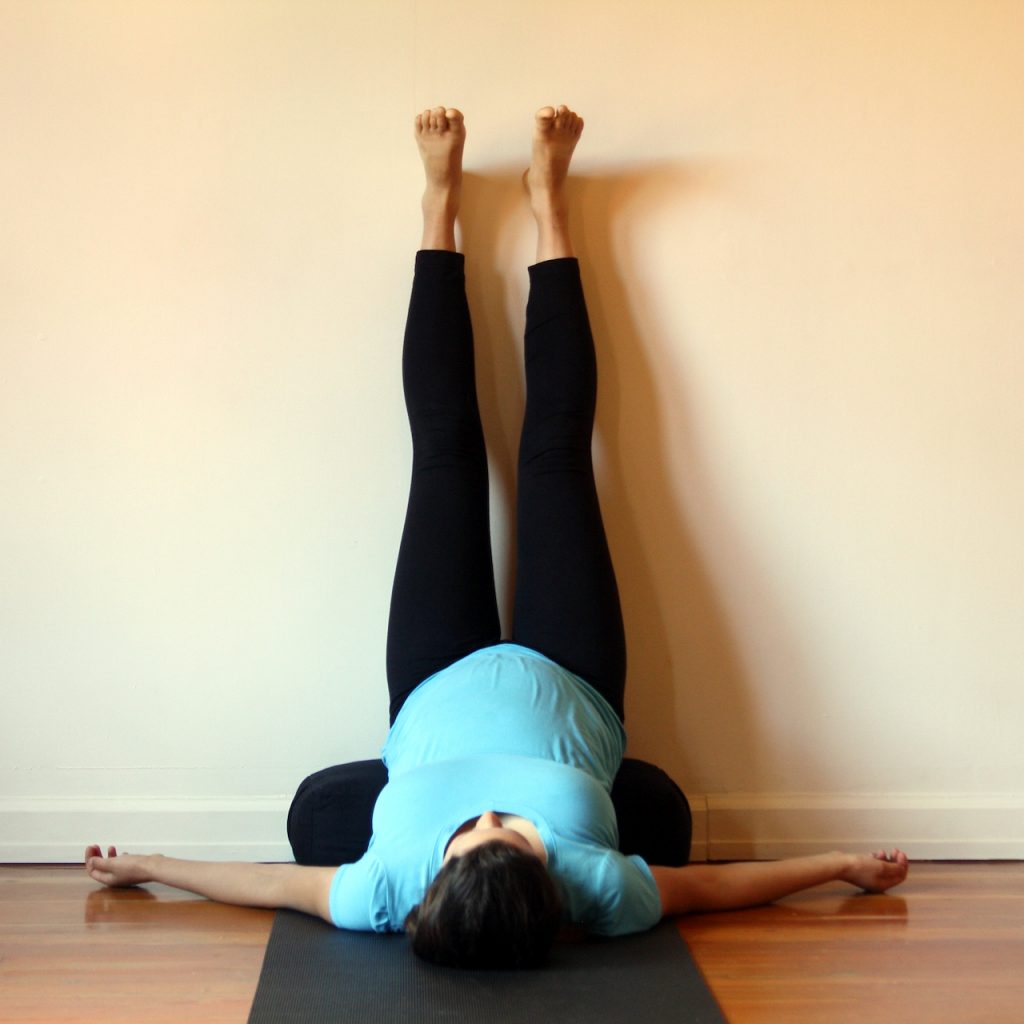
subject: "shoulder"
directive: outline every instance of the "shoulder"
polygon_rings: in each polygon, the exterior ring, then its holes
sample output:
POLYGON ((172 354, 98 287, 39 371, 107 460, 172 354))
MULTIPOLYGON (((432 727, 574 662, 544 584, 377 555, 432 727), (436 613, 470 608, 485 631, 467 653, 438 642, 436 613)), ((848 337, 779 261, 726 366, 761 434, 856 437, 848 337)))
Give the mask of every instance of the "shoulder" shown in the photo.
POLYGON ((381 860, 372 853, 367 853, 357 862, 340 866, 335 872, 330 886, 329 899, 330 917, 335 926, 346 929, 382 932, 392 930, 388 910, 389 900, 387 872, 381 860))
POLYGON ((552 872, 562 885, 569 913, 574 923, 582 924, 596 934, 617 935, 646 930, 654 925, 661 917, 661 904, 658 890, 649 867, 640 857, 624 855, 616 850, 597 844, 560 844, 558 858, 552 872))

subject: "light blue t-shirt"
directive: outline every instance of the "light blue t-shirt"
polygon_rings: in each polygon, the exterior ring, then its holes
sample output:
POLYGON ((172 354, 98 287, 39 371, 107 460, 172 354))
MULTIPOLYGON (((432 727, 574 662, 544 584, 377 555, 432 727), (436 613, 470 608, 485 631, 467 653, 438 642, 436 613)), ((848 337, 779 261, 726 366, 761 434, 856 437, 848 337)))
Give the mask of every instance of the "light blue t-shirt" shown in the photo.
POLYGON ((331 915, 337 927, 397 932, 441 867, 447 841, 462 824, 489 809, 521 816, 535 823, 548 854, 548 869, 562 892, 566 919, 600 934, 623 934, 651 927, 660 917, 660 899, 649 869, 641 858, 619 854, 616 818, 609 792, 624 753, 625 735, 620 720, 604 699, 585 682, 536 652, 510 643, 479 650, 422 683, 408 698, 392 728, 382 753, 390 775, 373 811, 373 836, 366 854, 355 864, 340 866, 333 880, 330 898, 331 915))

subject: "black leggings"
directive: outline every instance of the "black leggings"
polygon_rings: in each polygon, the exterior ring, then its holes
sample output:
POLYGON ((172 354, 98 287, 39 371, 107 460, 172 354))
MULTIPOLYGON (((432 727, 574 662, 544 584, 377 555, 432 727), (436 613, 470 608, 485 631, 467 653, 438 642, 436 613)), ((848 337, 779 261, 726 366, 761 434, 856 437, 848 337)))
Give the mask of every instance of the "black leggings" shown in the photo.
MULTIPOLYGON (((472 339, 461 256, 449 252, 419 252, 405 342, 403 372, 414 445, 412 486, 392 599, 387 658, 392 722, 406 698, 423 679, 473 651, 500 642, 489 533, 487 465, 475 390, 472 339)), ((518 560, 513 639, 552 658, 596 687, 621 716, 625 669, 625 645, 617 590, 598 505, 591 464, 591 438, 596 391, 594 352, 576 260, 547 261, 532 267, 526 331, 527 406, 520 455, 518 514, 518 560)), ((370 842, 373 806, 388 777, 380 760, 334 766, 315 773, 301 783, 288 815, 288 832, 297 862, 330 866, 359 860, 370 842)), ((623 853, 641 855, 650 864, 683 865, 689 858, 691 819, 687 799, 670 777, 653 765, 626 758, 611 788, 623 853)))
MULTIPOLYGON (((476 393, 472 331, 465 289, 463 255, 444 251, 418 252, 403 351, 403 383, 413 442, 411 489, 392 594, 387 647, 387 669, 392 723, 408 695, 426 678, 476 650, 501 642, 490 539, 487 458, 476 393)), ((625 640, 618 592, 599 507, 592 466, 591 444, 596 398, 596 361, 577 260, 559 258, 531 266, 525 341, 527 395, 518 469, 516 584, 512 641, 540 652, 593 685, 622 718, 625 675, 625 640)))

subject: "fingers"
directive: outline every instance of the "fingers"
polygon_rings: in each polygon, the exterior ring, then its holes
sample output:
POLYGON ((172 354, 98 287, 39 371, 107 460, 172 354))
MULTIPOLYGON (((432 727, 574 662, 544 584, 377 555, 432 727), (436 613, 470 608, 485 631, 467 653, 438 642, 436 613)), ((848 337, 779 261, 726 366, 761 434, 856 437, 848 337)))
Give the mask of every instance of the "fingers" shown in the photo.
POLYGON ((909 861, 907 856, 901 849, 895 848, 890 851, 880 851, 873 856, 880 861, 878 880, 879 884, 877 888, 883 890, 901 882, 907 877, 909 866, 909 861))
POLYGON ((891 851, 880 850, 872 853, 873 857, 879 860, 891 863, 904 864, 908 863, 908 858, 906 854, 898 848, 895 848, 891 851))
MULTIPOLYGON (((104 858, 102 847, 98 844, 91 844, 85 849, 84 859, 87 860, 94 857, 104 858)), ((117 852, 116 847, 112 845, 108 847, 106 857, 113 858, 117 856, 117 852)))
POLYGON ((878 850, 868 854, 859 855, 856 859, 856 865, 851 875, 845 879, 868 892, 877 893, 883 892, 905 880, 908 874, 909 862, 906 854, 897 847, 890 850, 878 850))
POLYGON ((84 866, 86 871, 92 879, 108 886, 114 885, 118 879, 116 873, 110 869, 110 861, 118 856, 116 847, 108 846, 106 858, 104 857, 102 847, 98 844, 91 844, 85 848, 84 859, 84 866))

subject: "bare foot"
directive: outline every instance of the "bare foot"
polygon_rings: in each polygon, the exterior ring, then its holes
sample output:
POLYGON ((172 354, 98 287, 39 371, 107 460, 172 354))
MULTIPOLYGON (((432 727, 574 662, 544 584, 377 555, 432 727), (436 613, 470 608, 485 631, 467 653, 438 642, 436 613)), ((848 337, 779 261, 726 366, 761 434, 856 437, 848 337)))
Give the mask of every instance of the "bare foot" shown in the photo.
POLYGON ((462 156, 465 138, 465 128, 463 114, 456 109, 439 106, 425 111, 415 117, 415 134, 421 157, 423 161, 428 189, 445 191, 460 187, 462 175, 462 156))
POLYGON ((563 104, 557 108, 545 107, 538 111, 535 118, 531 164, 524 177, 533 206, 561 205, 564 197, 564 187, 573 153, 584 126, 583 119, 563 104))
POLYGON ((438 106, 418 114, 415 119, 415 136, 424 168, 426 183, 422 204, 424 220, 423 248, 455 250, 455 220, 458 212, 462 177, 462 157, 465 139, 465 127, 462 113, 456 109, 438 106))
POLYGON ((581 117, 564 105, 557 108, 544 107, 535 114, 531 163, 523 177, 538 228, 537 261, 574 256, 568 225, 568 207, 565 195, 565 185, 572 156, 585 124, 581 117))

